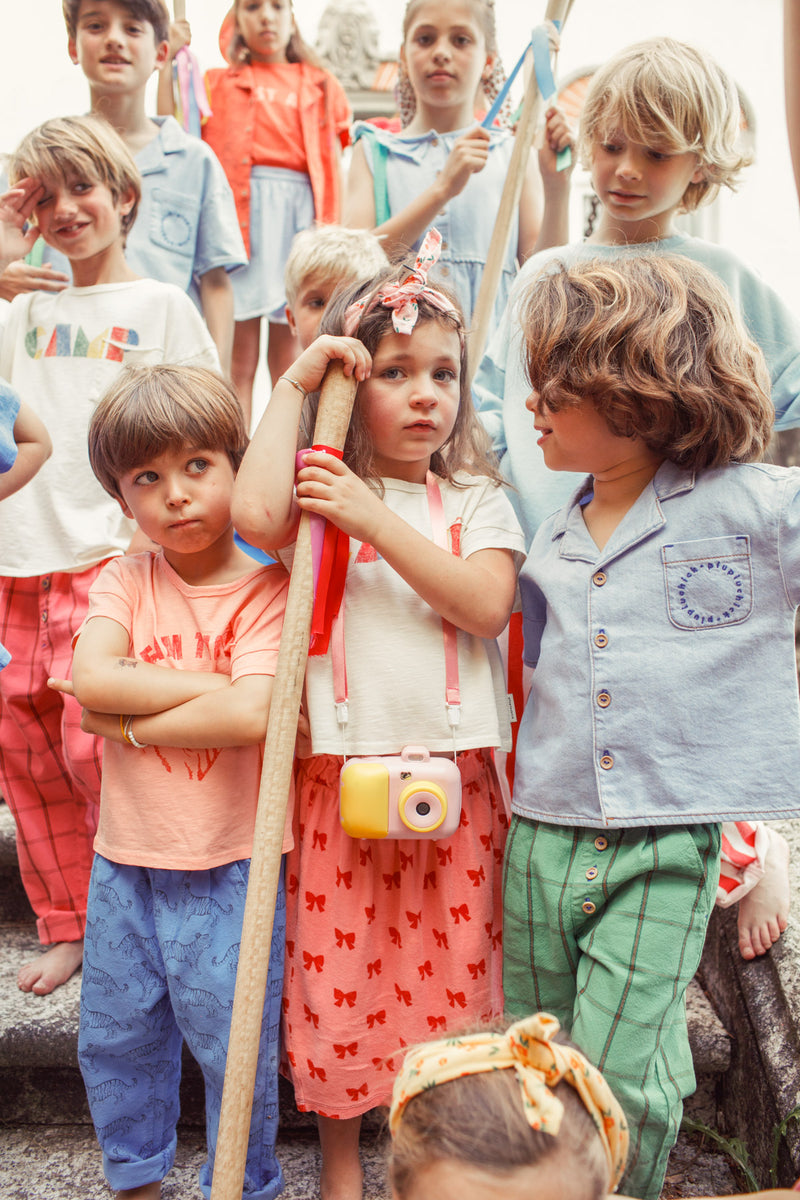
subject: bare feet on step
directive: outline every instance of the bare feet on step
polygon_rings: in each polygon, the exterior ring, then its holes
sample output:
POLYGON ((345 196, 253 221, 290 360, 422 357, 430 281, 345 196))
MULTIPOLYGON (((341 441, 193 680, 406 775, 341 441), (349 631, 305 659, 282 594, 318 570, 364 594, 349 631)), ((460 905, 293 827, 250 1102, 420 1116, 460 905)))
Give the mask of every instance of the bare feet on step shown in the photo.
POLYGON ((756 886, 738 903, 739 948, 743 959, 750 960, 767 952, 778 939, 786 928, 790 902, 789 861, 789 848, 785 839, 773 829, 767 827, 769 842, 765 863, 765 874, 756 886))
POLYGON ((37 958, 20 969, 17 979, 18 987, 23 991, 43 995, 49 994, 68 980, 81 966, 83 950, 83 940, 57 943, 44 952, 37 958))

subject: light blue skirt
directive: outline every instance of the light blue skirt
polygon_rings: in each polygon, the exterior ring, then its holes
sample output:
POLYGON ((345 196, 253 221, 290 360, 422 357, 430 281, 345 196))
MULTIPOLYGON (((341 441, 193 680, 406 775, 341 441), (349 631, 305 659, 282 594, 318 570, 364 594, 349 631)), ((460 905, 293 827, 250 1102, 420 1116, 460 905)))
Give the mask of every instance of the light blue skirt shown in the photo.
POLYGON ((252 169, 250 177, 250 260, 248 265, 232 273, 230 278, 234 293, 234 314, 237 322, 265 315, 271 323, 286 324, 284 270, 293 237, 314 221, 314 204, 309 176, 301 173, 277 168, 258 166, 252 169))

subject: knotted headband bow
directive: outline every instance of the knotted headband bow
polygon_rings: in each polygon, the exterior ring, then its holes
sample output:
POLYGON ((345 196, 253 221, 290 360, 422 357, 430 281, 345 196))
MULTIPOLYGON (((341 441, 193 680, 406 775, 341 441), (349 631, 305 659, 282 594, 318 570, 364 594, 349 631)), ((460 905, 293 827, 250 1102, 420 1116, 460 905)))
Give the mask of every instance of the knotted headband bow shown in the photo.
POLYGON ((563 1079, 575 1089, 596 1126, 605 1150, 611 1178, 610 1189, 616 1187, 624 1171, 628 1146, 628 1128, 622 1109, 599 1071, 576 1049, 552 1041, 560 1026, 556 1018, 540 1012, 514 1024, 504 1034, 478 1033, 431 1042, 408 1051, 394 1085, 389 1121, 392 1134, 396 1133, 406 1104, 416 1095, 430 1088, 467 1075, 506 1069, 515 1070, 526 1117, 532 1128, 555 1136, 559 1132, 564 1110, 561 1102, 552 1090, 563 1079))
POLYGON ((438 230, 431 228, 425 237, 410 274, 399 283, 388 285, 369 300, 356 301, 346 309, 343 326, 345 336, 355 336, 362 317, 379 305, 392 310, 392 322, 395 332, 411 335, 417 320, 418 310, 417 297, 421 296, 437 309, 461 321, 461 314, 443 294, 428 286, 427 279, 428 271, 438 260, 441 249, 442 238, 438 230))

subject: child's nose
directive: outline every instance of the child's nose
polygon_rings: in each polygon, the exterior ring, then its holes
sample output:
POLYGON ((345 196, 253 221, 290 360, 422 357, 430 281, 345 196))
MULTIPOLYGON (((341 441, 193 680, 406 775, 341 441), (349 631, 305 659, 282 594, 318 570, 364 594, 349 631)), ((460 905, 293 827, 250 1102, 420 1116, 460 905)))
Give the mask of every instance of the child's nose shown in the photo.
POLYGON ((638 177, 641 172, 639 159, 635 152, 629 148, 622 153, 617 165, 617 169, 619 174, 626 177, 638 177))
POLYGON ((438 59, 448 58, 450 54, 450 46, 449 41, 443 37, 437 40, 434 46, 434 56, 438 59))
POLYGON ((539 393, 534 389, 528 396, 525 402, 527 410, 535 414, 537 410, 540 398, 539 393))

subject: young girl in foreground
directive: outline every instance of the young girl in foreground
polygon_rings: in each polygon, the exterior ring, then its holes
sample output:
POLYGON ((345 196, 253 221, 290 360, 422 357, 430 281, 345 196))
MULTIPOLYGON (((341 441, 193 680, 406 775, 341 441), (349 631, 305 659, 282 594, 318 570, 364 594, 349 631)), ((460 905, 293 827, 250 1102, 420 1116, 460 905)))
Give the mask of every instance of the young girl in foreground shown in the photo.
POLYGON ((527 664, 536 668, 520 731, 504 886, 504 986, 507 1007, 518 1014, 542 1007, 553 1013, 603 1072, 621 1101, 631 1128, 631 1154, 623 1189, 644 1200, 658 1198, 685 1097, 695 1086, 684 1008, 685 988, 697 968, 719 873, 720 823, 724 820, 792 818, 800 814, 800 722, 793 630, 800 593, 800 470, 760 464, 774 416, 763 357, 736 316, 725 288, 709 271, 688 259, 647 256, 552 265, 534 282, 522 307, 532 419, 548 467, 590 474, 566 505, 539 528, 520 578, 527 664))
MULTIPOLYGON (((390 254, 393 248, 418 247, 423 234, 434 221, 444 237, 442 260, 435 277, 456 293, 468 323, 477 298, 494 223, 486 216, 497 211, 515 142, 509 128, 485 129, 475 121, 476 97, 480 90, 495 96, 504 78, 497 51, 494 5, 488 0, 410 0, 404 14, 398 93, 403 131, 397 134, 360 123, 347 184, 346 222, 352 226, 376 228, 390 254)), ((518 265, 533 252, 542 224, 542 183, 532 154, 508 244, 495 307, 496 320, 501 317, 518 265)), ((569 173, 557 173, 554 168, 544 177, 548 188, 548 219, 557 223, 539 244, 544 246, 562 243, 569 236, 566 221, 569 173)), ((548 133, 550 158, 570 140, 565 121, 554 114, 548 133)))
POLYGON ((411 276, 393 273, 334 302, 324 325, 338 336, 320 336, 279 382, 240 469, 233 521, 247 540, 265 548, 290 544, 302 509, 331 519, 350 539, 343 609, 349 711, 346 725, 338 728, 332 655, 309 658, 306 686, 313 756, 300 760, 297 786, 298 850, 287 859, 288 928, 285 1033, 289 1071, 300 1109, 318 1112, 323 1157, 321 1194, 325 1200, 362 1196, 358 1144, 361 1115, 388 1100, 401 1046, 441 1030, 501 1014, 499 872, 507 823, 490 748, 508 745, 508 720, 496 644, 512 606, 521 533, 486 455, 466 381, 463 320, 450 299, 426 285, 427 258, 435 258, 435 240, 427 242, 411 276), (339 775, 343 750, 349 755, 396 755, 408 744, 424 746, 434 755, 457 757, 463 792, 462 823, 452 836, 440 840, 355 839, 344 833, 339 820, 339 775), (294 465, 304 393, 317 389, 332 359, 360 382, 343 462, 324 452, 306 453, 293 499, 294 465), (457 628, 460 719, 448 704, 444 619, 457 628), (447 536, 434 541, 440 504, 447 536))
POLYGON ((284 266, 293 236, 316 220, 322 222, 338 221, 340 198, 340 149, 349 142, 350 107, 342 88, 301 37, 296 26, 291 0, 236 0, 220 31, 220 48, 230 67, 209 71, 206 78, 213 114, 203 126, 202 136, 217 154, 233 190, 240 226, 250 260, 249 266, 231 276, 234 291, 235 319, 232 376, 249 426, 253 382, 259 359, 261 317, 269 321, 268 368, 273 381, 293 360, 298 349, 285 318, 284 266))
MULTIPOLYGON (((537 1013, 503 1030, 487 1030, 417 1046, 407 1053, 395 1083, 390 1116, 392 1139, 390 1174, 394 1200, 540 1200, 602 1200, 618 1184, 627 1158, 628 1132, 623 1112, 603 1077, 577 1049, 557 1039, 559 1024, 550 1014, 537 1013)), ((779 1190, 757 1194, 775 1200, 789 1200, 797 1191, 779 1190)))

